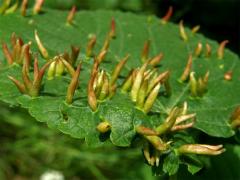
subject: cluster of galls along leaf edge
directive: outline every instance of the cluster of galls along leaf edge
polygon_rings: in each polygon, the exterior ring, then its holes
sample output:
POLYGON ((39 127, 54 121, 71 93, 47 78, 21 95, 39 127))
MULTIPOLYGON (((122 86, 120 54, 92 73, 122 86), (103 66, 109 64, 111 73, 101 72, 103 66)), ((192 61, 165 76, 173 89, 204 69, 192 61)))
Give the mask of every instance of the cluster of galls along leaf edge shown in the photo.
MULTIPOLYGON (((12 50, 9 49, 6 43, 2 44, 3 53, 9 65, 13 65, 17 64, 22 65, 22 83, 10 75, 9 78, 16 86, 21 93, 34 97, 39 96, 45 71, 48 69, 47 76, 49 81, 56 76, 61 76, 67 72, 72 78, 67 90, 66 101, 67 104, 72 104, 74 95, 79 85, 79 79, 82 63, 78 64, 76 69, 74 68, 77 61, 80 51, 79 47, 71 46, 71 53, 64 53, 51 58, 47 50, 44 46, 40 39, 37 31, 35 31, 35 39, 41 55, 47 61, 43 67, 39 68, 37 55, 30 50, 31 42, 24 44, 23 40, 14 33, 11 35, 11 42, 12 50), (33 78, 30 78, 30 74, 33 74, 33 78), (33 73, 29 72, 33 69, 33 73)), ((165 72, 158 74, 156 69, 163 57, 163 53, 160 53, 154 57, 149 58, 150 41, 148 39, 144 44, 141 54, 142 66, 131 70, 121 86, 121 93, 129 93, 132 100, 136 105, 136 108, 147 114, 151 109, 159 94, 160 88, 164 87, 166 96, 171 96, 171 88, 169 83, 170 71, 166 70, 165 72)), ((92 56, 94 60, 87 89, 88 95, 88 103, 93 112, 97 111, 99 103, 106 100, 110 100, 117 90, 117 80, 130 55, 128 54, 118 63, 110 75, 104 70, 100 70, 100 65, 104 60, 109 48, 110 43, 116 36, 116 24, 114 18, 112 18, 109 32, 108 32, 102 48, 98 54, 95 56, 93 50, 96 43, 97 37, 92 35, 87 45, 85 54, 90 60, 92 56)), ((174 107, 170 112, 168 116, 163 123, 154 129, 149 128, 141 125, 135 128, 137 133, 143 137, 146 141, 143 149, 143 153, 148 163, 153 166, 159 166, 160 155, 169 152, 172 142, 163 140, 163 135, 193 127, 196 115, 195 113, 191 114, 187 114, 187 103, 185 102, 182 107, 174 107)), ((210 72, 208 70, 204 77, 195 78, 195 72, 192 72, 192 62, 193 56, 200 56, 203 52, 203 47, 201 43, 198 43, 194 53, 189 55, 186 66, 179 80, 180 83, 189 83, 191 97, 196 98, 202 97, 207 91, 207 85, 210 72)), ((188 154, 217 155, 225 151, 222 145, 190 144, 185 144, 173 150, 177 155, 188 154)), ((111 124, 107 121, 103 121, 97 126, 97 130, 103 134, 111 130, 111 124)), ((238 108, 231 117, 232 128, 239 127, 240 121, 240 111, 238 108)), ((184 30, 183 21, 179 22, 179 33, 183 41, 188 41, 188 36, 184 30)), ((225 40, 220 45, 217 52, 218 58, 222 59, 224 55, 224 47, 229 41, 225 40)), ((76 10, 75 5, 71 10, 67 18, 67 24, 72 24, 76 10)), ((170 7, 166 15, 162 18, 161 23, 166 24, 173 12, 172 7, 170 7)), ((33 11, 35 15, 40 12, 43 1, 37 0, 33 11)), ((21 15, 26 16, 27 0, 23 0, 21 7, 21 15)), ((211 57, 211 47, 207 42, 205 50, 205 57, 211 57)), ((231 80, 231 72, 229 72, 223 77, 227 80, 231 80)), ((193 35, 199 30, 199 26, 195 26, 192 30, 193 35)))

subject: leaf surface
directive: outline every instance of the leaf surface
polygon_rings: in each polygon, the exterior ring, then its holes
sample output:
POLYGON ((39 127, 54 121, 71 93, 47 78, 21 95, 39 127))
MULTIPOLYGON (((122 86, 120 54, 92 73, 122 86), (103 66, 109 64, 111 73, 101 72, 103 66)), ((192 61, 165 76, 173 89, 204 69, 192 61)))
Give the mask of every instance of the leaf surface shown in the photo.
MULTIPOLYGON (((83 68, 80 77, 80 86, 75 96, 73 105, 69 106, 65 104, 65 94, 70 80, 69 76, 60 77, 50 81, 46 79, 44 81, 44 86, 40 97, 33 99, 19 93, 14 85, 7 79, 7 75, 11 75, 21 80, 21 67, 15 66, 1 69, 0 78, 0 99, 10 104, 15 105, 18 103, 29 110, 30 114, 39 121, 47 123, 50 127, 58 129, 63 132, 77 138, 85 138, 88 143, 93 145, 101 144, 99 134, 96 130, 96 125, 104 119, 109 121, 112 126, 112 130, 110 136, 111 141, 116 145, 121 146, 129 146, 135 135, 135 124, 146 124, 150 127, 154 127, 161 122, 161 120, 175 105, 180 105, 186 100, 189 105, 189 112, 197 114, 197 119, 195 127, 210 135, 220 137, 231 137, 234 133, 229 124, 228 121, 233 110, 240 105, 240 64, 238 56, 226 49, 223 60, 218 60, 216 52, 218 47, 217 43, 204 37, 200 34, 192 35, 189 29, 185 29, 189 37, 189 42, 184 42, 180 39, 178 26, 169 22, 163 26, 156 17, 137 16, 130 13, 124 13, 108 11, 100 11, 90 12, 82 11, 77 13, 73 26, 66 25, 65 21, 67 13, 54 10, 46 10, 43 14, 24 18, 17 13, 11 14, 4 16, 0 16, 0 38, 2 41, 9 42, 10 34, 14 32, 23 38, 25 42, 29 41, 33 41, 33 51, 37 53, 37 47, 34 38, 34 30, 38 30, 38 33, 44 45, 50 53, 51 57, 70 50, 70 45, 76 45, 81 47, 81 52, 80 57, 83 61, 83 68), (120 93, 120 88, 117 88, 117 94, 112 98, 100 104, 96 113, 92 112, 87 103, 87 86, 90 71, 93 61, 92 59, 87 60, 85 55, 88 38, 91 34, 96 34, 97 38, 97 44, 93 51, 97 54, 100 50, 110 26, 110 21, 113 16, 116 21, 116 30, 117 38, 111 41, 110 48, 105 61, 101 64, 101 68, 106 70, 110 74, 115 66, 128 52, 131 56, 122 72, 121 76, 126 76, 131 69, 138 67, 142 64, 140 59, 141 51, 146 40, 150 40, 151 44, 150 49, 150 58, 162 52, 164 53, 164 58, 158 70, 162 72, 168 69, 171 71, 170 82, 172 89, 172 96, 168 98, 160 95, 154 105, 153 111, 147 115, 135 108, 128 95, 120 93), (188 55, 193 52, 198 42, 206 43, 207 41, 211 46, 213 51, 211 57, 207 59, 204 55, 193 59, 193 71, 195 71, 197 76, 203 76, 209 69, 210 73, 208 91, 203 98, 193 99, 190 96, 189 89, 187 84, 177 82, 181 75, 187 62, 188 55), (233 76, 231 81, 224 80, 223 76, 226 71, 233 71, 233 76), (156 116, 154 112, 161 113, 156 116)), ((1 51, 0 58, 2 64, 5 64, 5 60, 1 51)), ((123 79, 118 80, 119 85, 123 79)), ((41 59, 41 65, 45 60, 41 59)))

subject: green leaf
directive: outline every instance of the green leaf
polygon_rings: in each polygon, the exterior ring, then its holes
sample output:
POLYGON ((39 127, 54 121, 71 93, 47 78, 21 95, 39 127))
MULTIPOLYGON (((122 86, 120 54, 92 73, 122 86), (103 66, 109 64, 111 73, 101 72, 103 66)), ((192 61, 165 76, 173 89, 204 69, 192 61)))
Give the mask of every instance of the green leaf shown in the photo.
POLYGON ((1 81, 0 90, 0 99, 7 103, 11 105, 17 105, 17 103, 16 98, 20 96, 21 96, 21 94, 17 89, 15 86, 8 78, 9 75, 14 76, 18 75, 20 71, 20 67, 16 66, 13 66, 13 67, 1 69, 0 77, 1 81))
POLYGON ((173 152, 171 152, 171 154, 170 152, 164 160, 163 169, 164 172, 169 174, 169 176, 176 174, 178 170, 180 162, 178 155, 173 152))
POLYGON ((186 165, 188 170, 192 175, 198 172, 202 169, 204 165, 202 161, 200 160, 198 156, 194 155, 186 155, 182 157, 181 158, 181 163, 185 164, 186 165))
POLYGON ((113 144, 123 146, 129 146, 135 134, 133 120, 134 114, 134 110, 131 101, 123 96, 119 95, 120 96, 115 96, 111 101, 107 101, 107 102, 100 106, 99 115, 100 113, 100 118, 109 122, 111 126, 111 133, 110 137, 113 143, 113 144))
MULTIPOLYGON (((36 29, 44 45, 47 49, 52 57, 69 50, 70 44, 81 46, 81 52, 80 57, 83 61, 82 69, 80 77, 80 87, 77 91, 72 106, 67 106, 64 101, 67 89, 70 79, 69 75, 49 81, 44 79, 44 86, 40 97, 34 99, 21 95, 13 84, 7 79, 7 75, 11 75, 17 78, 21 77, 21 70, 19 66, 15 66, 2 69, 0 75, 0 99, 12 105, 17 105, 17 101, 22 106, 28 109, 32 116, 39 121, 46 122, 51 128, 55 128, 74 137, 81 138, 85 138, 89 144, 98 145, 102 143, 100 139, 99 134, 96 130, 96 125, 104 119, 109 121, 112 127, 110 138, 115 145, 122 146, 129 146, 135 135, 135 126, 141 124, 145 124, 151 127, 156 127, 171 109, 175 106, 180 105, 186 100, 189 105, 189 112, 197 114, 196 123, 194 127, 210 135, 220 137, 228 137, 233 136, 234 132, 228 123, 229 118, 233 110, 240 105, 240 98, 238 94, 240 90, 239 80, 240 72, 240 64, 238 56, 228 50, 223 51, 225 54, 223 60, 218 60, 216 53, 218 47, 217 43, 204 37, 200 34, 192 35, 189 29, 185 28, 189 38, 189 42, 183 42, 179 35, 179 30, 177 25, 170 23, 164 25, 155 17, 138 16, 130 13, 126 13, 107 11, 96 11, 92 12, 82 11, 77 13, 74 22, 74 26, 67 26, 66 23, 67 12, 46 9, 44 13, 35 16, 21 17, 18 12, 0 17, 0 38, 4 41, 9 43, 9 39, 12 32, 22 37, 25 42, 32 41, 33 48, 32 51, 37 53, 37 47, 34 38, 34 30, 36 29), (89 35, 93 34, 97 34, 97 44, 93 51, 97 54, 100 50, 105 39, 106 35, 109 30, 112 17, 116 19, 116 31, 117 37, 110 43, 110 49, 105 61, 101 64, 101 68, 106 70, 110 74, 115 66, 126 54, 130 53, 131 56, 126 65, 121 76, 126 76, 130 69, 138 67, 142 64, 140 60, 140 55, 145 41, 149 39, 151 43, 149 56, 152 57, 162 52, 164 53, 164 58, 158 70, 162 72, 168 69, 171 71, 170 80, 170 84, 172 88, 172 96, 168 98, 160 95, 155 103, 151 113, 147 115, 136 109, 127 94, 121 94, 118 86, 116 95, 111 99, 99 104, 98 111, 94 114, 90 109, 87 102, 87 84, 89 79, 91 67, 93 63, 92 59, 87 60, 85 53, 89 35), (198 42, 206 43, 207 41, 211 46, 213 51, 210 58, 205 58, 203 55, 193 59, 193 69, 198 76, 202 76, 208 69, 210 72, 208 91, 203 98, 195 99, 190 98, 187 84, 179 83, 178 80, 182 73, 188 58, 189 53, 193 52, 198 42), (223 79, 224 73, 229 70, 233 71, 233 76, 231 81, 227 81, 223 79)), ((2 52, 0 52, 0 59, 2 64, 6 64, 2 52)), ((46 60, 40 59, 42 65, 46 60)), ((120 79, 118 84, 124 79, 120 79)))

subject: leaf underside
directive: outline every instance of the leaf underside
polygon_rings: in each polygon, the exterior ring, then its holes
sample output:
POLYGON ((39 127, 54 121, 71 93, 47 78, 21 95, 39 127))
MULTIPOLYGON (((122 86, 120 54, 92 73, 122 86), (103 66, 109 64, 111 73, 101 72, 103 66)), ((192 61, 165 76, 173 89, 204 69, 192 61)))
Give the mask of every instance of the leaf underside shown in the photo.
MULTIPOLYGON (((190 113, 196 113, 196 122, 194 127, 212 136, 221 137, 231 137, 234 133, 228 122, 231 114, 236 107, 240 105, 240 65, 239 58, 233 53, 225 49, 224 59, 218 60, 216 52, 219 45, 215 42, 206 38, 200 34, 192 35, 190 30, 186 29, 190 41, 186 42, 180 39, 178 26, 171 23, 161 24, 159 19, 152 17, 138 16, 128 13, 105 11, 88 12, 84 11, 77 13, 74 22, 72 26, 66 25, 65 20, 68 13, 51 10, 46 10, 43 14, 34 16, 22 17, 17 13, 10 14, 5 16, 0 16, 0 35, 1 41, 9 42, 9 38, 13 32, 22 37, 25 42, 32 41, 33 51, 37 52, 37 47, 34 38, 34 30, 37 29, 41 39, 45 46, 53 57, 70 49, 70 45, 81 46, 80 58, 83 62, 80 78, 80 86, 74 98, 74 103, 70 105, 65 104, 65 97, 70 79, 69 75, 58 77, 53 80, 45 80, 43 89, 40 97, 32 98, 20 94, 17 89, 7 77, 8 74, 21 80, 21 67, 16 65, 10 67, 4 66, 6 60, 0 51, 1 68, 0 79, 0 99, 12 105, 19 105, 28 109, 30 114, 39 121, 47 123, 49 127, 57 129, 76 138, 85 138, 87 144, 95 146, 103 144, 99 133, 96 129, 97 124, 106 119, 112 126, 110 138, 113 143, 118 146, 129 146, 136 133, 135 130, 136 125, 144 124, 149 127, 155 127, 161 122, 161 118, 165 116, 174 106, 179 105, 186 101, 188 102, 190 113), (134 105, 127 94, 122 94, 119 87, 117 93, 113 98, 99 104, 98 111, 93 113, 87 103, 87 85, 91 68, 93 63, 93 59, 86 59, 85 53, 88 37, 92 34, 96 34, 97 38, 97 42, 94 52, 99 53, 109 28, 109 23, 114 16, 116 23, 116 38, 111 41, 109 53, 108 53, 105 61, 101 64, 101 68, 111 73, 116 64, 128 53, 131 55, 121 75, 125 77, 131 69, 141 66, 140 56, 143 45, 146 40, 150 40, 151 44, 150 49, 150 58, 162 52, 164 53, 164 58, 158 70, 162 72, 168 69, 171 71, 170 82, 173 94, 169 97, 159 96, 152 109, 153 112, 147 115, 136 109, 134 105), (187 83, 179 83, 178 80, 182 73, 187 62, 188 55, 193 52, 198 42, 207 43, 211 45, 213 51, 211 57, 207 58, 203 55, 193 59, 193 70, 199 76, 203 76, 209 69, 210 75, 208 86, 208 91, 203 98, 191 99, 187 83), (233 71, 233 76, 231 81, 224 80, 223 75, 228 71, 233 71)), ((45 60, 40 58, 42 65, 45 60)), ((123 79, 118 80, 119 85, 123 79)))

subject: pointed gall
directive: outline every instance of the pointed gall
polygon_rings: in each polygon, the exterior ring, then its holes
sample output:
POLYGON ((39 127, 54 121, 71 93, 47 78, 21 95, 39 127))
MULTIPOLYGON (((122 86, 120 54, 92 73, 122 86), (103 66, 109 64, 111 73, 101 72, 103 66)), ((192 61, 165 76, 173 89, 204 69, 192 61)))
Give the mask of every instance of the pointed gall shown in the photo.
POLYGON ((156 70, 154 69, 149 69, 145 71, 143 77, 144 79, 148 79, 152 73, 152 72, 156 70))
POLYGON ((202 97, 204 94, 205 93, 207 92, 207 88, 209 76, 210 72, 208 70, 203 78, 201 77, 199 78, 197 84, 198 82, 197 86, 197 90, 198 96, 202 97))
POLYGON ((160 54, 156 56, 151 59, 149 64, 154 67, 158 65, 159 65, 159 64, 163 57, 163 53, 160 53, 160 54))
POLYGON ((185 68, 183 73, 180 78, 180 82, 184 82, 188 79, 192 66, 192 56, 190 53, 188 60, 188 61, 185 68))
POLYGON ((4 14, 7 8, 10 6, 11 0, 3 0, 3 2, 1 4, 0 10, 0 14, 4 14))
POLYGON ((95 72, 97 77, 97 74, 99 66, 99 63, 97 58, 95 56, 94 58, 94 62, 93 67, 91 71, 91 75, 93 75, 95 72))
POLYGON ((12 55, 15 62, 19 64, 22 64, 21 53, 22 49, 22 45, 19 39, 17 39, 16 43, 13 49, 12 55))
POLYGON ((231 116, 230 120, 230 124, 233 129, 238 128, 240 127, 240 106, 237 106, 231 116))
POLYGON ((189 128, 192 128, 194 124, 194 122, 192 122, 185 124, 177 125, 173 127, 172 127, 171 131, 176 131, 185 130, 189 128))
POLYGON ((233 120, 240 119, 240 106, 237 106, 232 114, 230 119, 233 120))
POLYGON ((38 35, 37 30, 35 30, 35 39, 38 46, 40 52, 42 56, 46 59, 50 58, 49 57, 48 52, 44 46, 43 45, 38 35))
POLYGON ((157 97, 161 86, 159 82, 152 90, 148 96, 145 102, 143 109, 144 112, 147 113, 150 111, 157 97))
POLYGON ((163 81, 163 83, 165 90, 165 95, 166 97, 170 97, 172 93, 172 91, 169 80, 169 75, 166 79, 166 80, 163 81))
POLYGON ((179 116, 179 109, 180 108, 176 107, 172 109, 167 118, 164 122, 164 123, 157 127, 156 130, 159 136, 160 135, 164 134, 166 133, 171 130, 171 129, 174 125, 178 116, 179 116))
POLYGON ((23 47, 24 43, 23 41, 20 37, 16 39, 16 43, 17 41, 21 47, 22 45, 23 47))
POLYGON ((71 25, 72 23, 73 25, 73 20, 77 10, 77 7, 74 5, 71 9, 68 15, 67 20, 67 24, 71 25))
POLYGON ((212 146, 214 145, 197 144, 186 144, 188 145, 183 145, 179 148, 176 150, 181 154, 193 154, 210 155, 217 155, 221 154, 226 151, 225 150, 222 145, 216 145, 212 146))
POLYGON ((205 55, 207 58, 211 56, 211 47, 207 42, 206 45, 206 54, 205 55))
POLYGON ((142 50, 141 57, 142 62, 144 62, 148 59, 150 44, 150 40, 147 40, 144 44, 144 46, 142 50))
POLYGON ((225 40, 221 42, 217 51, 218 60, 219 59, 223 59, 224 55, 224 49, 227 43, 228 45, 229 41, 227 40, 225 40))
POLYGON ((100 52, 107 51, 108 51, 110 45, 111 37, 108 35, 107 35, 102 48, 100 52))
POLYGON ((14 31, 11 35, 11 43, 13 49, 15 45, 17 40, 17 37, 15 32, 14 31))
POLYGON ((114 18, 112 18, 111 23, 111 28, 109 34, 109 35, 111 38, 115 38, 116 36, 116 23, 114 18))
POLYGON ((147 79, 148 80, 148 84, 149 84, 154 81, 157 77, 157 69, 153 69, 151 70, 150 71, 150 72, 146 74, 144 74, 144 79, 147 79))
POLYGON ((200 25, 197 25, 193 27, 191 31, 193 35, 197 33, 199 31, 200 27, 200 25))
POLYGON ((34 62, 34 79, 36 79, 38 77, 39 73, 38 59, 36 55, 35 57, 34 62))
POLYGON ((209 77, 210 73, 209 69, 205 74, 203 80, 203 81, 206 85, 208 82, 209 77))
POLYGON ((238 120, 232 121, 231 125, 232 129, 235 129, 240 127, 240 119, 236 119, 238 120))
POLYGON ((150 164, 151 166, 152 162, 151 164, 151 158, 149 144, 147 143, 145 143, 143 147, 143 154, 145 158, 149 165, 150 164))
POLYGON ((136 129, 135 129, 138 134, 149 136, 153 136, 157 135, 157 132, 154 130, 150 128, 148 128, 144 126, 140 125, 141 126, 137 126, 136 129))
POLYGON ((167 150, 168 146, 167 144, 163 142, 161 138, 157 136, 144 136, 153 146, 154 148, 160 151, 164 151, 167 150))
POLYGON ((36 0, 34 6, 33 10, 33 14, 39 14, 41 11, 44 1, 45 0, 36 0))
POLYGON ((47 77, 48 80, 52 80, 55 76, 56 68, 56 61, 53 61, 50 65, 48 70, 47 77))
POLYGON ((122 92, 126 92, 131 88, 133 81, 133 71, 135 70, 131 70, 130 72, 123 83, 122 88, 121 87, 122 92))
MULTIPOLYGON (((54 57, 52 61, 48 70, 48 80, 50 80, 54 78, 56 76, 62 76, 62 75, 65 71, 65 67, 66 67, 63 61, 65 60, 60 56, 55 56, 57 57, 54 57)), ((66 61, 67 65, 69 65, 71 68, 71 70, 70 73, 72 77, 75 72, 71 65, 67 62, 66 61)), ((67 67, 66 69, 69 71, 67 67)))
POLYGON ((197 57, 199 57, 201 55, 202 49, 202 43, 199 42, 197 45, 197 46, 194 51, 194 55, 197 57))
POLYGON ((114 94, 115 94, 117 89, 117 85, 116 84, 110 87, 109 88, 109 98, 112 98, 114 94))
POLYGON ((19 2, 17 0, 12 6, 7 9, 6 9, 4 13, 6 14, 10 14, 15 12, 17 10, 19 2))
POLYGON ((56 61, 55 74, 55 76, 62 76, 62 74, 63 74, 65 69, 65 65, 64 64, 60 58, 59 57, 56 61))
POLYGON ((86 52, 86 56, 89 57, 93 56, 93 49, 96 43, 96 35, 93 35, 90 39, 87 45, 86 52))
POLYGON ((110 92, 109 93, 110 90, 109 81, 105 72, 103 75, 103 82, 100 93, 99 98, 99 100, 103 100, 108 96, 110 92))
POLYGON ((197 97, 198 95, 198 86, 197 81, 195 77, 195 72, 191 72, 190 75, 190 88, 191 96, 193 97, 197 97))
POLYGON ((32 82, 29 77, 29 72, 27 68, 25 61, 22 68, 22 77, 24 85, 28 93, 32 88, 32 82))
POLYGON ((88 101, 89 105, 92 110, 92 111, 96 111, 97 109, 97 99, 95 94, 94 89, 93 87, 95 78, 97 73, 95 70, 91 75, 90 79, 88 83, 88 101))
POLYGON ((126 57, 121 60, 116 66, 113 72, 112 73, 110 82, 110 86, 114 85, 115 84, 118 77, 122 69, 126 63, 130 55, 128 54, 127 53, 126 57))
POLYGON ((72 61, 68 52, 65 52, 61 55, 63 59, 64 59, 71 64, 73 63, 71 63, 72 61))
POLYGON ((101 51, 97 57, 99 65, 103 60, 104 60, 107 53, 107 51, 105 50, 103 51, 101 51))
POLYGON ((80 52, 80 48, 79 47, 71 46, 71 53, 70 64, 73 65, 74 65, 78 57, 80 52))
POLYGON ((72 65, 64 59, 62 57, 61 60, 68 72, 73 78, 74 74, 75 71, 72 65))
POLYGON ((9 65, 13 64, 13 58, 11 52, 10 52, 6 43, 2 43, 2 47, 3 53, 9 65))
POLYGON ((179 28, 180 36, 182 39, 182 40, 186 42, 187 40, 188 42, 188 38, 184 28, 183 21, 182 19, 179 24, 179 28))
POLYGON ((184 115, 177 117, 176 121, 174 125, 171 129, 171 131, 174 131, 185 130, 185 129, 193 127, 195 121, 193 120, 195 120, 194 117, 195 119, 196 115, 195 113, 193 114, 184 115), (186 121, 191 120, 189 119, 193 119, 191 122, 186 123, 186 121))
POLYGON ((182 117, 183 116, 187 114, 188 106, 187 102, 185 101, 183 104, 183 105, 181 112, 182 117))
POLYGON ((141 110, 144 106, 144 103, 147 95, 148 81, 148 79, 145 79, 142 84, 139 90, 137 98, 137 103, 136 101, 137 107, 139 107, 141 110))
POLYGON ((31 42, 27 43, 29 44, 24 44, 21 49, 20 58, 20 64, 21 64, 25 61, 27 68, 28 69, 30 68, 31 64, 31 59, 30 48, 31 42))
POLYGON ((99 97, 103 84, 104 75, 106 74, 104 70, 101 70, 101 72, 98 72, 97 76, 95 78, 94 83, 94 87, 93 85, 94 89, 97 99, 99 97))
POLYGON ((81 69, 81 62, 77 67, 77 68, 74 74, 68 87, 66 101, 67 104, 72 104, 74 95, 76 90, 78 86, 80 73, 81 69))
POLYGON ((145 62, 137 73, 136 76, 136 78, 134 79, 131 91, 131 97, 133 102, 136 102, 137 100, 138 93, 142 83, 143 79, 144 73, 147 67, 149 62, 147 62, 149 61, 145 62))
MULTIPOLYGON (((41 87, 42 80, 45 72, 48 67, 51 63, 53 61, 51 61, 47 62, 47 63, 43 65, 41 69, 36 70, 34 70, 38 72, 37 73, 35 72, 33 73, 38 75, 34 78, 34 79, 32 87, 32 91, 31 89, 29 93, 31 95, 29 96, 36 97, 39 95, 41 87)), ((37 58, 36 61, 37 62, 38 62, 37 58)))
POLYGON ((168 77, 170 73, 169 71, 166 71, 160 74, 155 78, 151 81, 150 82, 148 88, 147 93, 151 93, 149 92, 159 83, 161 83, 165 81, 168 77))
POLYGON ((173 8, 171 5, 168 9, 167 13, 165 15, 162 19, 162 24, 166 24, 170 19, 172 16, 173 12, 173 8))
POLYGON ((21 6, 21 14, 22 16, 26 16, 26 13, 28 4, 28 0, 23 0, 21 6))
POLYGON ((11 76, 8 76, 8 77, 16 86, 20 92, 20 93, 25 94, 26 94, 26 90, 24 85, 17 80, 11 76))

